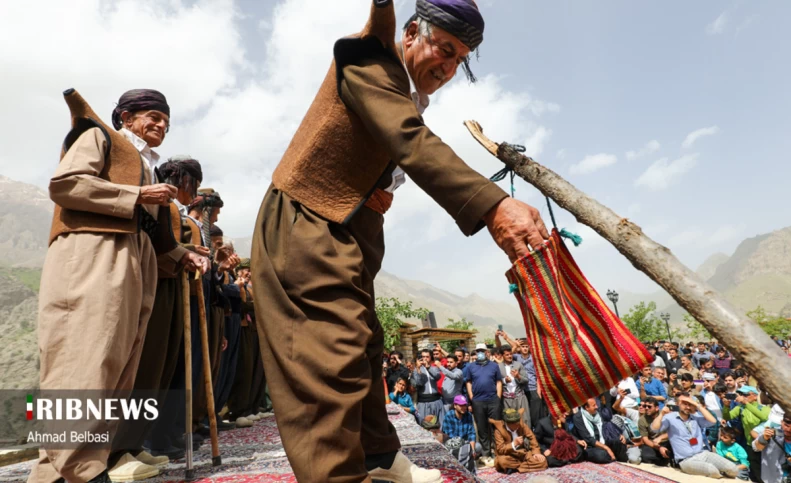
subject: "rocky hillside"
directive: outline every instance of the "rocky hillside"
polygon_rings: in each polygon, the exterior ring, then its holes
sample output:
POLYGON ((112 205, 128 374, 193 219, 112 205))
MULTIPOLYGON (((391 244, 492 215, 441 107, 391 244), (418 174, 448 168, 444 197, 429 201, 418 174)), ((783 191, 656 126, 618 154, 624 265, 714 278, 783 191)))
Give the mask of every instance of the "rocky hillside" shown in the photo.
POLYGON ((38 352, 36 328, 38 297, 37 293, 41 269, 14 268, 0 267, 0 347, 4 347, 0 354, 0 389, 23 389, 36 387, 38 383, 38 352))
MULTIPOLYGON (((745 311, 753 310, 760 305, 770 314, 785 314, 791 318, 791 226, 776 231, 747 239, 741 242, 731 256, 719 253, 711 256, 698 268, 697 273, 735 305, 745 311)), ((621 293, 620 310, 624 313, 638 301, 655 301, 659 311, 668 312, 671 316, 671 325, 682 325, 681 318, 685 312, 664 290, 649 294, 621 293)))
POLYGON ((47 193, 35 186, 14 181, 0 174, 0 265, 40 267, 43 263, 47 245, 47 241, 52 215, 53 204, 49 199, 47 193))

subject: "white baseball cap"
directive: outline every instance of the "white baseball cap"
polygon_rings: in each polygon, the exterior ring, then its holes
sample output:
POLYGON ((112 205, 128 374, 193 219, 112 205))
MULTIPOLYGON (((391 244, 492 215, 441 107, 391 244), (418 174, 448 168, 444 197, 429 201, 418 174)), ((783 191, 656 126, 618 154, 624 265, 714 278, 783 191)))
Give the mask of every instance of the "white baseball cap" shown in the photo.
POLYGON ((489 350, 488 349, 485 343, 478 343, 475 348, 476 351, 482 350, 483 351, 489 350))

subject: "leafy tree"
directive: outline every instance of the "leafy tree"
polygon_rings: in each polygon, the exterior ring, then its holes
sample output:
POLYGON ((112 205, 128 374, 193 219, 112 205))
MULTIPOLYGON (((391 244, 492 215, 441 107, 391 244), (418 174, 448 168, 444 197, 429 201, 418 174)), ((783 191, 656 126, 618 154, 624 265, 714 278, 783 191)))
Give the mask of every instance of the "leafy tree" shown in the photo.
MULTIPOLYGON (((461 320, 456 320, 452 318, 448 318, 448 324, 444 327, 448 329, 463 330, 474 330, 474 322, 467 320, 464 316, 461 320)), ((452 340, 444 341, 440 342, 440 346, 447 352, 450 353, 458 346, 461 339, 457 340, 452 340)))
POLYGON ((709 340, 713 338, 709 331, 699 322, 690 315, 686 313, 683 317, 687 331, 685 335, 685 339, 691 337, 695 341, 709 340))
POLYGON ((762 306, 758 306, 755 310, 749 311, 746 315, 758 323, 761 328, 769 335, 784 338, 791 335, 791 322, 784 318, 779 316, 774 316, 767 314, 765 310, 762 306))
POLYGON ((413 308, 411 301, 402 301, 396 298, 376 298, 376 314, 384 331, 384 344, 385 350, 391 351, 400 344, 400 329, 405 319, 421 319, 427 316, 428 310, 424 308, 413 308))
POLYGON ((469 321, 463 316, 461 320, 457 320, 450 318, 448 320, 448 324, 444 327, 446 328, 460 330, 472 330, 474 325, 474 321, 469 321))
POLYGON ((627 314, 621 318, 629 330, 641 341, 647 341, 667 338, 667 332, 665 324, 656 314, 656 306, 655 302, 646 303, 641 302, 631 308, 627 314))

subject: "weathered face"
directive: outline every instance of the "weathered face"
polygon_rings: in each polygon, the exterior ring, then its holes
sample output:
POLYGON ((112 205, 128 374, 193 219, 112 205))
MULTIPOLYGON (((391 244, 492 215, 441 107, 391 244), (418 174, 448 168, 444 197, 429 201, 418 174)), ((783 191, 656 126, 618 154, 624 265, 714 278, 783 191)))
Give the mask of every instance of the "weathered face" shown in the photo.
POLYGON ((164 140, 169 124, 169 117, 160 111, 152 110, 147 111, 138 111, 131 113, 127 111, 122 112, 121 116, 124 127, 145 141, 150 148, 155 148, 161 145, 164 140))
POLYGON ((182 180, 181 185, 177 187, 178 189, 177 199, 182 205, 187 206, 192 202, 201 183, 186 175, 182 180))
POLYGON ((223 245, 223 241, 222 236, 212 236, 210 240, 211 240, 212 247, 213 247, 215 251, 219 250, 223 245))
POLYGON ((405 63, 417 90, 425 95, 431 95, 453 78, 459 66, 470 53, 470 49, 454 36, 443 29, 433 26, 431 36, 420 36, 417 21, 411 23, 403 34, 402 41, 405 63))

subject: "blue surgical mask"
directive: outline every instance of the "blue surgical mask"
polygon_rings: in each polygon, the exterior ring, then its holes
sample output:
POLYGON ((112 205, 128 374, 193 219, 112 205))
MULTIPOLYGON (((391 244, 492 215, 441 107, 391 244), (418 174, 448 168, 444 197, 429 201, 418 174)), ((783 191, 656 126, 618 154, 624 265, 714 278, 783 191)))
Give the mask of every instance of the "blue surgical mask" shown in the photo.
POLYGON ((476 355, 476 357, 477 361, 482 362, 486 360, 486 356, 484 352, 478 352, 476 355))

